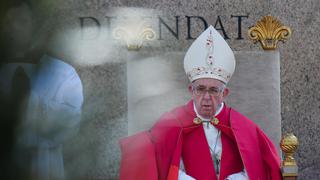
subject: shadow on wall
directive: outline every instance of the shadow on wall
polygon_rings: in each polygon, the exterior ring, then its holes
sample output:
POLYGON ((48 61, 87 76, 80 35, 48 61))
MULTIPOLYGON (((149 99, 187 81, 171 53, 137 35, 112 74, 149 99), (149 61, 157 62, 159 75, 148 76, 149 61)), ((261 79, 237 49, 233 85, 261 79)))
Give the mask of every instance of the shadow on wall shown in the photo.
POLYGON ((60 179, 64 178, 64 172, 62 148, 62 144, 77 133, 81 117, 81 108, 83 101, 82 83, 74 68, 60 60, 44 55, 38 64, 16 63, 9 63, 1 67, 0 72, 2 78, 0 83, 1 85, 2 108, 3 112, 1 113, 6 118, 2 118, 4 131, 3 131, 4 142, 8 142, 8 146, 3 153, 5 160, 2 165, 5 172, 4 177, 11 179, 60 179))

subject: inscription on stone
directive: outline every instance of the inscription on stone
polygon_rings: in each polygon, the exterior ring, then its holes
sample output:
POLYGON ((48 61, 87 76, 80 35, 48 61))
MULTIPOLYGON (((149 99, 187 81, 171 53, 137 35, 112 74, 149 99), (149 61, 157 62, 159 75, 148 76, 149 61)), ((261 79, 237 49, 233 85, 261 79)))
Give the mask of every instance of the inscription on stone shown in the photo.
MULTIPOLYGON (((184 39, 187 40, 193 40, 198 35, 192 35, 196 27, 191 25, 194 23, 201 25, 204 31, 208 26, 208 21, 204 17, 198 16, 191 16, 185 15, 187 16, 160 17, 162 16, 154 17, 136 17, 143 21, 147 20, 153 25, 152 27, 158 35, 158 40, 173 40, 171 39, 180 40, 184 39), (186 32, 182 32, 181 29, 182 27, 186 27, 186 32), (163 33, 165 29, 168 33, 163 33)), ((108 39, 112 39, 112 31, 119 22, 126 22, 126 20, 133 17, 126 17, 124 16, 120 17, 110 16, 106 16, 103 18, 99 18, 91 16, 84 16, 79 18, 79 23, 81 30, 81 39, 93 39, 98 38, 101 34, 101 28, 108 28, 108 39), (94 35, 90 34, 90 38, 85 32, 83 28, 90 27, 95 29, 94 35)), ((222 34, 225 39, 229 39, 233 38, 237 40, 241 40, 244 39, 242 35, 242 22, 250 17, 248 15, 230 15, 231 22, 237 25, 237 37, 230 37, 230 32, 227 32, 224 25, 226 22, 222 17, 218 15, 215 21, 210 23, 222 34)))

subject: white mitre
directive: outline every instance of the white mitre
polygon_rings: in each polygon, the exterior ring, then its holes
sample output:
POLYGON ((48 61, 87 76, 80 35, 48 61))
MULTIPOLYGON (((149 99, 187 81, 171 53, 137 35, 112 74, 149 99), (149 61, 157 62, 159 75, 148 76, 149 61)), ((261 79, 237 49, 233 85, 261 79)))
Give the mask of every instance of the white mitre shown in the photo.
POLYGON ((192 44, 188 50, 184 58, 184 68, 187 75, 190 81, 192 82, 197 79, 202 78, 212 78, 220 80, 226 84, 227 84, 235 70, 235 58, 233 52, 227 43, 221 35, 210 25, 192 44))

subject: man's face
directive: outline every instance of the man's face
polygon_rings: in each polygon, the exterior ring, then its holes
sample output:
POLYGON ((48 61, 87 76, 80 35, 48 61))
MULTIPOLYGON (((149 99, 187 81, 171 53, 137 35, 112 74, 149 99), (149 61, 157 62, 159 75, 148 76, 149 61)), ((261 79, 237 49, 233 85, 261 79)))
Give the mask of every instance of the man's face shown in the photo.
POLYGON ((189 85, 189 91, 192 95, 198 113, 204 118, 210 118, 214 116, 216 111, 218 107, 223 101, 227 95, 228 95, 229 91, 221 81, 215 79, 209 78, 202 78, 196 80, 189 85))

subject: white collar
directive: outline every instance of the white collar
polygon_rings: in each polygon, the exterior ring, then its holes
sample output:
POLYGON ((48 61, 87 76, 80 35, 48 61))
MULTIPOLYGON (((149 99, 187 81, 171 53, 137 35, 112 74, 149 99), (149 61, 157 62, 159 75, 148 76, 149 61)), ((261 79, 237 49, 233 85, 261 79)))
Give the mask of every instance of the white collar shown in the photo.
MULTIPOLYGON (((197 116, 198 117, 203 120, 208 121, 211 119, 204 118, 200 115, 198 114, 194 101, 193 104, 194 110, 197 116)), ((219 107, 218 105, 218 108, 215 113, 215 116, 217 116, 222 110, 224 106, 224 102, 223 101, 220 105, 219 107)))

